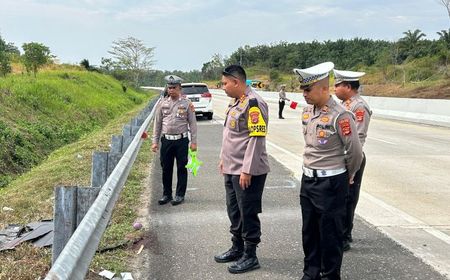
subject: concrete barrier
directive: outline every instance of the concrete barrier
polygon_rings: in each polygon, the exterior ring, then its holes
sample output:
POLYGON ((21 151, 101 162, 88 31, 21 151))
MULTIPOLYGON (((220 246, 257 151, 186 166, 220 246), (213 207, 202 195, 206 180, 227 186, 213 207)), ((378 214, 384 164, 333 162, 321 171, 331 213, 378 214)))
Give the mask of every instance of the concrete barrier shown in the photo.
MULTIPOLYGON (((382 97, 366 96, 362 95, 371 108, 375 117, 400 120, 418 123, 450 127, 450 100, 440 99, 397 98, 393 97, 382 97)), ((306 106, 302 93, 288 92, 285 96, 302 106, 306 106)), ((257 91, 267 102, 278 102, 278 92, 257 91)), ((211 93, 216 94, 226 94, 220 89, 210 89, 211 93)))

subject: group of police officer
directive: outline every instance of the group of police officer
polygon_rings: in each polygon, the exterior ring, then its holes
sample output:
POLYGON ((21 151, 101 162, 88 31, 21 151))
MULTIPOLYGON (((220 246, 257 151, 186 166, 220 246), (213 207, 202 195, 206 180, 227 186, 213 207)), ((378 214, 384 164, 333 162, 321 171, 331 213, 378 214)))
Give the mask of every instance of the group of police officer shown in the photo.
MULTIPOLYGON (((302 231, 304 258, 303 280, 315 279, 340 279, 340 270, 344 250, 350 249, 351 235, 355 208, 358 200, 360 187, 365 164, 365 157, 362 151, 371 115, 370 108, 358 93, 359 79, 365 73, 332 69, 335 65, 329 61, 304 69, 293 69, 299 79, 304 98, 308 104, 303 110, 302 117, 303 133, 305 144, 303 159, 303 174, 301 182, 300 201, 303 222, 302 231), (334 70, 336 95, 342 102, 337 102, 329 93, 329 74, 334 70)), ((256 252, 257 246, 260 242, 261 228, 258 215, 262 210, 262 196, 267 173, 270 171, 266 149, 266 137, 269 119, 267 103, 251 87, 246 85, 246 72, 240 65, 231 65, 223 70, 221 84, 226 94, 232 98, 228 106, 224 123, 219 169, 224 178, 227 212, 231 224, 230 229, 232 245, 230 249, 213 257, 215 261, 221 263, 235 261, 227 268, 230 273, 243 273, 260 267, 256 252)), ((161 139, 161 163, 163 171, 163 196, 159 201, 160 205, 171 201, 174 206, 183 202, 187 183, 187 172, 185 168, 189 142, 188 131, 191 135, 191 150, 197 150, 196 140, 197 130, 194 107, 190 101, 181 95, 181 78, 171 75, 166 77, 167 83, 167 96, 158 103, 155 115, 152 150, 156 152, 161 139), (172 196, 172 171, 175 157, 177 161, 177 171, 178 179, 175 200, 172 196)))

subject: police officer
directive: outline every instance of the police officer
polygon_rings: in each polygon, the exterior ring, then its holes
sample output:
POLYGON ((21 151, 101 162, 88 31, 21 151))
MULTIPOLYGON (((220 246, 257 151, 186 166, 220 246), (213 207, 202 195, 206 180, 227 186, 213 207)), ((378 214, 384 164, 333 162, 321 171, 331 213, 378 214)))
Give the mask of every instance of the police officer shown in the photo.
POLYGON ((343 254, 343 224, 345 216, 345 202, 348 191, 348 187, 361 163, 362 157, 361 147, 352 114, 347 111, 329 95, 329 73, 335 65, 331 62, 326 62, 306 69, 294 69, 295 73, 299 75, 299 79, 304 98, 309 105, 304 108, 302 116, 303 132, 305 143, 303 159, 303 172, 300 195, 300 201, 302 213, 302 234, 303 248, 305 256, 302 280, 330 279, 340 279, 340 272, 343 254))
POLYGON ((232 237, 232 247, 227 251, 214 257, 216 262, 222 263, 226 262, 237 261, 228 267, 229 273, 242 273, 260 267, 256 253, 257 244, 260 243, 261 229, 258 214, 262 212, 262 197, 266 176, 269 171, 268 158, 266 150, 266 138, 268 119, 268 107, 266 103, 251 87, 246 85, 246 73, 240 65, 230 65, 222 73, 222 86, 227 95, 233 98, 227 108, 223 132, 223 139, 219 167, 221 173, 224 177, 227 211, 231 223, 230 230, 232 237))
POLYGON ((161 206, 171 201, 172 205, 177 205, 183 202, 187 186, 187 170, 185 166, 188 162, 188 146, 189 144, 188 131, 190 131, 191 141, 190 147, 194 152, 197 148, 197 126, 194 106, 189 100, 182 95, 181 83, 182 79, 174 75, 165 76, 167 83, 167 96, 162 99, 158 104, 155 112, 155 116, 153 134, 152 151, 157 152, 159 140, 161 139, 160 159, 162 168, 163 194, 162 198, 158 201, 161 206), (177 179, 176 194, 174 200, 172 194, 172 177, 174 162, 176 158, 177 166, 177 179))
MULTIPOLYGON (((361 146, 363 147, 366 138, 372 112, 364 99, 360 96, 358 92, 360 85, 359 79, 366 73, 360 72, 338 70, 334 69, 335 83, 335 95, 342 101, 342 105, 349 111, 353 113, 356 121, 356 126, 361 146)), ((347 201, 346 218, 344 226, 345 230, 344 235, 344 251, 350 250, 350 242, 352 242, 352 234, 354 215, 357 203, 358 203, 362 178, 366 162, 365 154, 363 152, 363 159, 361 165, 354 178, 354 182, 350 185, 349 194, 347 201)))
POLYGON ((286 97, 285 86, 286 85, 281 85, 281 88, 279 94, 279 111, 278 113, 279 119, 284 119, 284 116, 283 118, 282 114, 285 104, 285 100, 289 101, 291 100, 286 97))

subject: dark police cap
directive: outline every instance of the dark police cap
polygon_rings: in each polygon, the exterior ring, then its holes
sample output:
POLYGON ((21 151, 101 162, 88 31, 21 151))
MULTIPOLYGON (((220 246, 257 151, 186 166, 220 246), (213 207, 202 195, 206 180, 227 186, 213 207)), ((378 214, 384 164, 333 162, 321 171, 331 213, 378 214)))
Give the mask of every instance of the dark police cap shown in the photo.
POLYGON ((182 83, 182 79, 179 77, 175 75, 168 75, 163 79, 165 79, 168 85, 175 85, 180 84, 182 83))

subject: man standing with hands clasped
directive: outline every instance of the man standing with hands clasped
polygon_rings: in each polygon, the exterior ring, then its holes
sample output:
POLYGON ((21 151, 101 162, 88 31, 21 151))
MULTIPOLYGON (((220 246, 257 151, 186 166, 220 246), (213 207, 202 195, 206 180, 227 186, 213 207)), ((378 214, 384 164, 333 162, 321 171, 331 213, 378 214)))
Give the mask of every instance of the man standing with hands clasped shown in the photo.
POLYGON ((237 261, 228 267, 229 273, 243 273, 260 267, 256 252, 256 247, 260 243, 261 227, 258 214, 262 212, 262 197, 266 176, 269 171, 268 158, 266 150, 266 138, 268 119, 268 107, 266 103, 251 87, 246 85, 246 73, 240 65, 230 65, 222 73, 222 87, 227 95, 233 98, 227 108, 223 132, 223 139, 219 167, 221 173, 224 177, 227 211, 231 223, 230 230, 232 237, 232 247, 227 251, 214 257, 215 261, 221 263, 237 261))
POLYGON ((187 186, 187 170, 185 166, 188 162, 188 150, 189 142, 188 133, 190 130, 191 138, 191 142, 190 147, 194 152, 197 148, 197 127, 195 111, 193 104, 186 98, 182 96, 181 79, 174 75, 169 75, 164 78, 167 82, 167 95, 157 105, 155 115, 152 144, 152 152, 158 151, 158 144, 161 138, 160 158, 162 169, 163 193, 162 198, 158 201, 161 206, 171 201, 172 205, 177 205, 183 202, 187 186), (174 200, 172 194, 172 177, 174 162, 175 158, 177 163, 177 180, 176 195, 174 200))
MULTIPOLYGON (((360 85, 359 79, 366 73, 360 72, 338 70, 334 69, 335 83, 335 93, 338 98, 342 100, 342 104, 346 109, 354 114, 356 121, 356 126, 361 146, 364 145, 372 113, 368 105, 359 94, 358 92, 360 85)), ((353 241, 352 234, 354 215, 357 203, 358 203, 363 173, 365 168, 366 160, 365 154, 363 152, 363 159, 359 169, 354 178, 354 182, 350 185, 348 199, 347 198, 346 217, 344 228, 344 244, 343 250, 346 251, 350 249, 350 243, 353 241)))
POLYGON ((329 74, 335 65, 331 62, 325 62, 306 69, 293 69, 299 77, 300 84, 305 100, 309 105, 304 108, 302 116, 303 132, 305 143, 303 159, 303 174, 301 183, 300 200, 302 215, 302 234, 303 248, 305 256, 302 280, 316 280, 320 279, 339 280, 343 254, 343 238, 346 203, 349 186, 362 161, 362 152, 353 115, 334 100, 329 93, 329 74))

